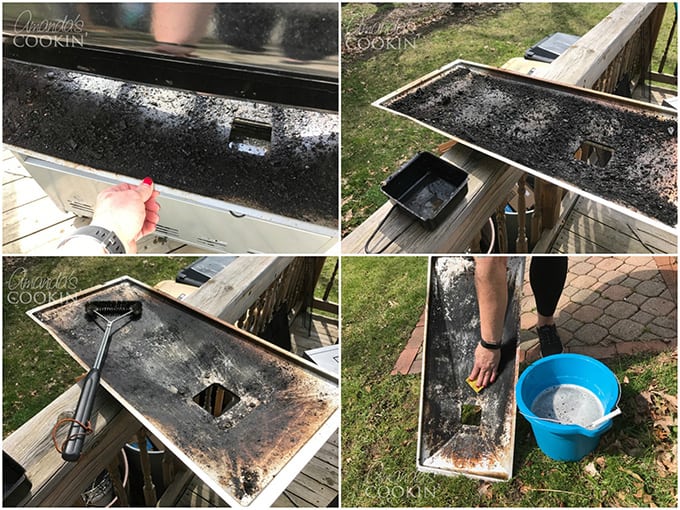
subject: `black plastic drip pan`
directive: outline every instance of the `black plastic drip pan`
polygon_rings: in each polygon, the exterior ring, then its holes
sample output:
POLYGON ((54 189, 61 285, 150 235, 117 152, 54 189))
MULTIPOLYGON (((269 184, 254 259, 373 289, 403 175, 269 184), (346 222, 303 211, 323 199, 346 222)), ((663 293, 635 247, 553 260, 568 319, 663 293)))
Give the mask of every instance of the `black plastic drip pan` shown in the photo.
POLYGON ((428 152, 421 152, 416 155, 382 183, 381 189, 389 198, 396 205, 408 214, 418 219, 424 227, 431 230, 435 228, 444 217, 451 212, 465 195, 467 188, 467 173, 458 167, 428 152))
POLYGON ((3 506, 7 507, 16 506, 26 495, 30 491, 31 485, 30 481, 26 478, 26 470, 19 463, 3 450, 3 506))

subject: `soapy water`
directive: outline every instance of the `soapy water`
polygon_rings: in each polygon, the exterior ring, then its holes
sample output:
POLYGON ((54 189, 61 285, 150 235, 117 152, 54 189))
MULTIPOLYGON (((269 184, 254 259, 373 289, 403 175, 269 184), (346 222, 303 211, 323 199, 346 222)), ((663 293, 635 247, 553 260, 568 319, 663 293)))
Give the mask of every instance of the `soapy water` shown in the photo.
POLYGON ((570 384, 561 384, 548 387, 538 394, 531 406, 531 411, 538 417, 558 421, 564 424, 575 424, 586 427, 598 419, 604 416, 604 409, 602 403, 593 392, 581 386, 570 384))

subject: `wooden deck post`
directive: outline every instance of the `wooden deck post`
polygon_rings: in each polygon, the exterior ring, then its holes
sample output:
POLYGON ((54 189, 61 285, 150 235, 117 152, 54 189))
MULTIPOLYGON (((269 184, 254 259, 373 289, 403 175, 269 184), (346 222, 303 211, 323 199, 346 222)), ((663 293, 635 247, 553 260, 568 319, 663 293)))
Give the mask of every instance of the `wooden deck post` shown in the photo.
POLYGON ((151 463, 147 448, 147 438, 145 429, 141 428, 136 434, 140 455, 140 461, 143 477, 143 493, 146 506, 152 507, 156 505, 156 497, 155 486, 153 482, 151 470, 151 463))
POLYGON ((114 458, 107 468, 113 487, 114 493, 118 499, 119 506, 126 507, 129 505, 126 489, 120 477, 119 468, 119 456, 115 456, 114 458))

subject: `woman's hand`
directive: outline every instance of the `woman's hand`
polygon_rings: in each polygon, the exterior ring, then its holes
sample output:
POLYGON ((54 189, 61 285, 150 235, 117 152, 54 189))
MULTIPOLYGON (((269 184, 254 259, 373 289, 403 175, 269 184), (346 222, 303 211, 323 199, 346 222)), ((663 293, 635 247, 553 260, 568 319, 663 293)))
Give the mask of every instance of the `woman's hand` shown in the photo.
POLYGON ((137 253, 136 241, 146 234, 153 233, 159 220, 159 213, 160 207, 156 200, 159 192, 154 190, 153 181, 147 177, 138 185, 122 183, 100 192, 97 198, 93 218, 91 224, 105 228, 114 232, 125 246, 127 253, 137 253))
POLYGON ((491 384, 496 380, 497 372, 501 357, 501 349, 488 349, 478 344, 475 350, 473 368, 469 376, 469 379, 476 382, 477 386, 484 388, 491 384))

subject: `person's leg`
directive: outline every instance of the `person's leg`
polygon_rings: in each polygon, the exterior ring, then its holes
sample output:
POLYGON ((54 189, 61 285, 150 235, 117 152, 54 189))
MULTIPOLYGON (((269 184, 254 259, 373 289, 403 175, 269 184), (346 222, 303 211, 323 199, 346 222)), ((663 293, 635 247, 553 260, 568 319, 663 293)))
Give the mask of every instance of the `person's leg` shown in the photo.
MULTIPOLYGON (((507 257, 495 257, 475 257, 475 284, 479 308, 481 338, 488 344, 501 344, 505 314, 507 306, 507 257)), ((493 349, 484 347, 480 344, 476 347, 474 365, 469 379, 475 380, 479 386, 484 387, 494 382, 500 360, 500 349, 493 349)))
POLYGON ((542 356, 561 353, 563 348, 555 326, 554 314, 565 284, 568 265, 568 257, 533 256, 530 265, 530 284, 533 291, 537 309, 537 329, 541 346, 542 356))

